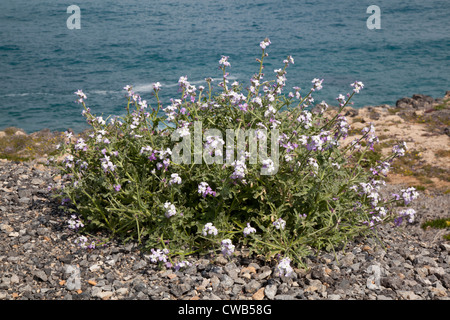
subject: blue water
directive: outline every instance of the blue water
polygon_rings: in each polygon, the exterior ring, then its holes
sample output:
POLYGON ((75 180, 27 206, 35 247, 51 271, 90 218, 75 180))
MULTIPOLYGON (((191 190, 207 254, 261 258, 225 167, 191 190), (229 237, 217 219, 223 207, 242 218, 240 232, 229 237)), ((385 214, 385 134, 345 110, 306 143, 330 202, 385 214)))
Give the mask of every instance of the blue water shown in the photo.
POLYGON ((75 103, 74 91, 81 89, 88 95, 87 104, 95 114, 123 114, 126 102, 122 88, 129 83, 149 102, 155 104, 151 93, 151 83, 159 81, 162 85, 162 98, 166 105, 171 97, 178 97, 177 82, 180 76, 188 76, 189 81, 198 85, 204 84, 204 77, 219 78, 218 61, 222 55, 229 55, 232 66, 229 70, 232 78, 248 84, 251 76, 259 70, 255 60, 260 54, 259 42, 266 37, 270 38, 269 56, 266 60, 266 78, 272 78, 272 70, 282 66, 282 61, 289 54, 294 57, 296 63, 288 68, 287 85, 309 89, 313 78, 323 78, 324 89, 315 96, 316 101, 324 100, 333 105, 338 94, 350 92, 349 84, 355 80, 362 81, 366 86, 354 100, 354 107, 383 104, 394 104, 397 99, 417 93, 441 97, 450 89, 450 2, 446 0, 409 1, 365 0, 314 1, 232 0, 222 1, 150 0, 144 1, 80 0, 76 1, 34 0, 0 0, 0 130, 10 126, 20 127, 31 133, 40 129, 64 130, 71 128, 76 131, 86 128, 81 112, 82 107, 75 103), (374 4, 381 8, 381 30, 370 30, 366 27, 367 7, 374 4), (68 5, 77 4, 81 10, 81 30, 69 30, 66 25, 68 5))

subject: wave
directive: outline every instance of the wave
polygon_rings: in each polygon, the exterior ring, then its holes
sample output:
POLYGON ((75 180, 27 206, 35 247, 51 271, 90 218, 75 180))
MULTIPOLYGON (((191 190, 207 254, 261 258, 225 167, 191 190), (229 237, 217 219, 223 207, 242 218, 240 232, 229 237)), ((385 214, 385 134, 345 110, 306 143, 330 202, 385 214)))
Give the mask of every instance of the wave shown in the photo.
MULTIPOLYGON (((144 84, 138 84, 133 86, 134 91, 137 92, 149 92, 153 91, 153 83, 148 84, 148 83, 144 84)), ((206 85, 206 81, 204 79, 202 80, 189 81, 189 78, 188 81, 191 85, 199 85, 203 84, 206 85)), ((166 84, 162 83, 160 88, 165 88, 178 87, 179 83, 172 83, 166 84)), ((239 79, 235 76, 228 76, 229 81, 230 80, 236 80, 239 79)), ((223 79, 223 78, 212 78, 213 82, 220 81, 224 80, 223 79)))
POLYGON ((52 93, 48 93, 39 92, 35 93, 12 93, 8 94, 0 95, 0 97, 22 97, 32 95, 55 95, 52 93))

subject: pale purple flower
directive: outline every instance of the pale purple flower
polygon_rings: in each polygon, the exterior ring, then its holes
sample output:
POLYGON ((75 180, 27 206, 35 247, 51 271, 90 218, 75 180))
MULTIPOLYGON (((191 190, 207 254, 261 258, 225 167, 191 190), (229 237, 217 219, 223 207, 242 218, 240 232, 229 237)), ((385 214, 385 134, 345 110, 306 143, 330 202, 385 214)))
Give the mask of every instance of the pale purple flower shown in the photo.
POLYGON ((230 57, 226 56, 222 56, 220 60, 219 59, 219 64, 225 66, 230 66, 232 65, 228 62, 228 58, 230 57))
POLYGON ((75 144, 75 149, 80 150, 86 151, 87 150, 87 146, 83 138, 79 138, 77 141, 76 146, 75 144))
POLYGON ((411 187, 407 189, 402 189, 401 191, 405 206, 406 205, 407 205, 413 200, 417 199, 419 195, 419 194, 414 187, 411 187))
POLYGON ((247 223, 247 227, 245 227, 243 231, 244 237, 245 237, 250 234, 253 233, 257 232, 256 231, 256 229, 250 226, 250 223, 247 223))
POLYGON ((277 220, 273 222, 273 226, 274 225, 276 229, 280 229, 283 230, 285 229, 286 221, 281 218, 278 218, 277 220))
POLYGON ((78 103, 82 103, 85 101, 83 100, 87 98, 85 94, 84 94, 82 90, 79 90, 74 93, 78 96, 79 99, 77 101, 78 103))
POLYGON ((190 265, 191 265, 191 263, 185 260, 183 261, 177 262, 174 267, 175 271, 177 271, 190 265))
POLYGON ((359 81, 355 81, 354 83, 350 84, 353 88, 354 87, 353 91, 356 93, 359 93, 362 88, 363 90, 364 85, 363 83, 359 81))
POLYGON ((171 180, 170 178, 169 183, 170 185, 175 184, 181 184, 182 182, 182 180, 177 173, 173 173, 172 175, 171 173, 171 180))
POLYGON ((114 171, 116 167, 116 165, 115 165, 110 161, 110 157, 106 155, 105 156, 105 157, 101 159, 100 159, 102 163, 101 164, 102 167, 105 173, 109 171, 114 171))
POLYGON ((241 159, 242 160, 235 160, 232 164, 233 168, 234 166, 234 171, 230 177, 233 179, 242 179, 245 177, 245 173, 246 169, 245 160, 241 159))
POLYGON ((292 56, 289 55, 287 58, 288 59, 283 60, 283 63, 287 64, 292 63, 290 64, 294 64, 294 60, 292 56))
POLYGON ((222 251, 221 251, 224 256, 230 256, 233 254, 235 247, 230 239, 223 239, 221 243, 222 247, 222 251))
POLYGON ((401 224, 403 220, 403 218, 406 218, 409 223, 413 223, 414 221, 415 216, 416 212, 414 209, 410 208, 409 209, 403 210, 399 212, 399 216, 395 219, 395 225, 397 226, 401 224))
POLYGON ((322 88, 322 83, 324 79, 321 79, 315 78, 312 80, 313 86, 312 91, 316 91, 316 90, 318 91, 322 89, 323 87, 322 88))
POLYGON ((341 107, 344 106, 344 105, 346 101, 346 99, 344 95, 340 94, 339 95, 336 99, 339 103, 340 108, 341 107))
POLYGON ((266 39, 260 42, 260 46, 262 49, 266 49, 271 43, 271 42, 267 37, 266 39))
POLYGON ((121 190, 121 186, 122 185, 118 184, 113 186, 116 192, 119 192, 121 190))
POLYGON ((262 161, 262 168, 267 169, 267 172, 270 173, 274 172, 276 169, 275 170, 274 162, 270 159, 266 159, 262 161))
POLYGON ((153 83, 153 86, 152 84, 154 90, 157 91, 159 91, 161 87, 161 86, 160 82, 155 82, 157 83, 153 83))
POLYGON ((69 228, 74 230, 78 230, 80 227, 84 227, 84 224, 80 221, 76 215, 71 215, 71 219, 68 220, 69 228))
POLYGON ((209 194, 216 196, 216 192, 212 190, 208 184, 209 183, 203 182, 201 182, 198 187, 198 193, 205 197, 209 194))
POLYGON ((177 213, 176 210, 175 206, 171 203, 167 201, 164 205, 165 210, 166 209, 165 215, 168 219, 169 218, 173 216, 177 213))
POLYGON ((149 257, 150 261, 153 263, 163 262, 167 262, 168 258, 167 255, 169 252, 169 250, 167 249, 162 249, 164 250, 159 249, 153 250, 155 249, 151 249, 151 253, 149 257))
POLYGON ((280 276, 289 277, 290 277, 294 275, 294 272, 291 266, 290 265, 291 260, 287 257, 281 259, 279 263, 276 268, 280 275, 280 276))
POLYGON ((205 236, 210 235, 214 235, 214 236, 218 234, 218 231, 216 227, 211 223, 206 223, 202 231, 202 235, 205 236))
POLYGON ((407 149, 406 142, 403 142, 398 145, 393 146, 393 148, 392 150, 395 155, 400 156, 404 156, 406 152, 407 149))

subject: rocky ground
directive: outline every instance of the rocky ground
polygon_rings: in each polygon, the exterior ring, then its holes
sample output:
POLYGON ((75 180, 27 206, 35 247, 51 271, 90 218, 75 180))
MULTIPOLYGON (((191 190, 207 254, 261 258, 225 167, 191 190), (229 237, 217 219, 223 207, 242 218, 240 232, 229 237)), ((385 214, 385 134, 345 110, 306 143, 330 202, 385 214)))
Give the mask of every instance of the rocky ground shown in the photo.
MULTIPOLYGON (((288 300, 450 300, 450 243, 441 237, 449 230, 429 228, 425 230, 420 227, 422 223, 433 219, 450 217, 450 194, 447 187, 448 177, 437 175, 432 183, 423 183, 426 187, 413 205, 417 212, 416 222, 395 229, 391 224, 379 228, 379 239, 358 239, 347 245, 346 250, 333 253, 324 252, 307 258, 308 270, 297 270, 293 278, 280 278, 275 270, 275 264, 250 256, 243 250, 230 259, 225 259, 222 255, 190 257, 191 266, 181 271, 161 270, 149 260, 148 254, 132 243, 123 244, 113 240, 104 247, 88 250, 82 249, 73 242, 80 235, 68 228, 68 214, 59 209, 59 203, 52 199, 47 188, 49 184, 57 184, 61 181, 57 173, 42 165, 49 150, 30 161, 23 162, 0 159, 0 300, 97 300, 131 299, 136 300, 288 300)), ((411 126, 428 124, 410 120, 411 112, 419 112, 426 116, 425 111, 441 102, 435 100, 423 109, 414 110, 414 101, 402 109, 402 103, 394 107, 375 107, 348 114, 348 118, 364 123, 385 116, 384 112, 397 116, 411 126)), ((413 175, 410 181, 404 174, 405 180, 393 178, 386 191, 392 192, 422 181, 413 175)), ((440 127, 434 127, 431 132, 444 141, 438 149, 449 150, 448 133, 440 127)), ((419 135, 414 141, 410 141, 412 146, 419 148, 419 135)), ((439 158, 428 157, 419 164, 423 166, 426 161, 434 161, 439 158)), ((16 132, 11 132, 2 136, 11 138, 16 132)), ((429 148, 431 144, 422 142, 422 146, 429 148)), ((447 109, 438 107, 435 113, 447 109)), ((445 171, 447 165, 439 165, 445 171)), ((384 128, 395 128, 392 124, 384 128)))

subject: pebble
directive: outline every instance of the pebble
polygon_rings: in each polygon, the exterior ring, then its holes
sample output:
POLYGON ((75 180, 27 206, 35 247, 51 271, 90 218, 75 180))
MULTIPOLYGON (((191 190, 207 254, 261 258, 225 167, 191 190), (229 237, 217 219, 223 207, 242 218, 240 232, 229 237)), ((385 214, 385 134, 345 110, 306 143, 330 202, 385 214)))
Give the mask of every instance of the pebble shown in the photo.
MULTIPOLYGON (((148 252, 143 251, 134 243, 122 244, 114 239, 105 247, 89 250, 80 249, 73 241, 80 235, 67 227, 68 214, 59 209, 59 205, 46 190, 46 185, 61 183, 63 179, 54 179, 56 174, 48 170, 36 170, 33 163, 2 162, 0 169, 0 300, 29 299, 36 300, 49 299, 111 300, 122 299, 145 300, 299 300, 450 300, 450 244, 437 236, 438 231, 420 229, 420 222, 435 217, 442 217, 446 213, 441 209, 449 206, 450 194, 437 194, 432 197, 422 199, 415 208, 417 212, 417 222, 397 229, 387 226, 380 227, 379 234, 384 246, 369 238, 359 238, 348 244, 344 251, 336 251, 336 254, 323 252, 317 255, 307 257, 308 270, 295 269, 295 278, 280 278, 275 268, 276 264, 240 253, 228 259, 219 253, 215 255, 186 257, 192 264, 184 270, 161 270, 148 259, 148 252)), ((389 186, 395 191, 400 187, 389 186)))

